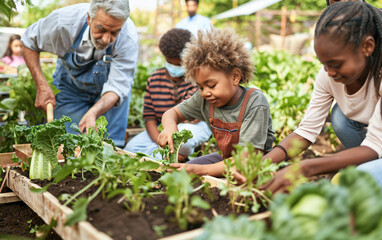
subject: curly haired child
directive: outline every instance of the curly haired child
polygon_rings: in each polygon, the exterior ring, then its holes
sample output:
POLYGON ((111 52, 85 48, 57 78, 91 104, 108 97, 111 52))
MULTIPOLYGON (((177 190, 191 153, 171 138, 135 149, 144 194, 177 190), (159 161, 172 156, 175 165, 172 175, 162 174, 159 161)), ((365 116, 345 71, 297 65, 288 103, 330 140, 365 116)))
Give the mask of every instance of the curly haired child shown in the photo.
MULTIPOLYGON (((180 29, 171 29, 162 36, 160 40, 159 47, 166 61, 166 66, 157 70, 151 75, 147 81, 146 90, 144 101, 144 106, 143 117, 145 121, 146 130, 136 136, 128 142, 124 149, 133 153, 140 152, 150 155, 154 150, 158 148, 157 141, 159 133, 158 127, 161 123, 161 119, 164 112, 184 100, 189 98, 197 91, 197 87, 185 81, 184 76, 184 69, 180 66, 181 61, 180 56, 186 44, 191 38, 191 34, 188 30, 180 29)), ((195 147, 199 146, 202 142, 206 141, 211 137, 211 132, 206 123, 202 121, 195 123, 179 123, 177 127, 181 130, 186 129, 191 131, 193 135, 192 139, 188 140, 186 144, 182 145, 179 154, 179 158, 183 161, 194 152, 195 147)), ((154 158, 161 159, 160 153, 157 153, 154 158)))
POLYGON ((168 144, 173 152, 172 133, 178 130, 177 125, 181 121, 198 119, 208 122, 223 156, 215 153, 199 157, 185 164, 172 164, 171 166, 177 168, 185 168, 189 172, 201 175, 221 176, 224 169, 223 159, 231 157, 231 153, 234 149, 233 144, 245 145, 248 141, 252 143, 257 151, 270 151, 274 140, 269 105, 266 98, 260 90, 246 88, 240 85, 250 82, 254 69, 249 52, 244 46, 244 41, 237 36, 232 30, 220 30, 212 27, 210 31, 198 31, 198 37, 193 39, 187 45, 182 56, 182 64, 186 71, 185 75, 187 80, 198 85, 199 89, 191 98, 165 112, 162 118, 162 124, 164 129, 159 136, 158 141, 161 146, 168 144), (205 164, 211 164, 207 168, 205 164))

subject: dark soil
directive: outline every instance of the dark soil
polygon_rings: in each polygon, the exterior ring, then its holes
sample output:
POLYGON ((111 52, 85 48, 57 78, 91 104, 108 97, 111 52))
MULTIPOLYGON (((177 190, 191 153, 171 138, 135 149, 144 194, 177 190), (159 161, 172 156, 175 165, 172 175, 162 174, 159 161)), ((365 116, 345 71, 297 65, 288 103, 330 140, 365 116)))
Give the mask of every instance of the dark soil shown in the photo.
MULTIPOLYGON (((128 212, 124 204, 119 201, 121 197, 117 197, 112 199, 102 199, 102 196, 98 196, 89 204, 87 213, 89 222, 95 227, 101 231, 106 233, 116 240, 137 239, 141 240, 148 239, 156 239, 163 236, 168 236, 185 231, 180 229, 174 220, 172 215, 164 215, 165 209, 168 203, 166 194, 160 194, 144 199, 145 209, 143 212, 134 213, 128 212), (156 232, 154 229, 162 229, 156 232)), ((93 180, 92 174, 88 172, 85 175, 86 180, 82 180, 79 176, 75 179, 67 178, 58 184, 53 184, 49 187, 48 191, 58 198, 62 193, 74 194, 93 180)), ((213 200, 209 200, 208 196, 202 192, 194 193, 200 195, 204 199, 210 202, 211 206, 218 215, 227 215, 233 212, 228 204, 228 197, 219 196, 219 190, 212 187, 213 200)), ((189 225, 189 230, 201 227, 203 221, 189 225)), ((204 216, 210 219, 214 216, 210 209, 209 211, 201 211, 204 216)), ((97 189, 92 187, 89 191, 85 192, 84 197, 87 197, 97 189)), ((40 185, 46 184, 46 181, 34 181, 32 181, 40 185)), ((153 173, 155 177, 159 177, 157 173, 153 173)), ((265 212, 265 207, 260 210, 265 212)))
MULTIPOLYGON (((162 194, 144 200, 145 208, 144 212, 133 213, 129 213, 124 205, 123 201, 119 201, 121 197, 117 197, 112 199, 103 199, 101 194, 89 204, 87 212, 89 222, 99 230, 106 233, 116 240, 137 239, 156 239, 163 236, 169 236, 178 233, 183 232, 177 225, 172 215, 164 215, 165 208, 168 204, 166 195, 162 194), (156 231, 153 229, 162 229, 156 231)), ((34 234, 29 233, 30 229, 28 221, 32 219, 32 226, 45 224, 28 206, 21 202, 8 204, 0 204, 0 239, 2 239, 2 234, 14 234, 25 237, 34 237, 34 234)), ((58 184, 53 184, 49 187, 49 191, 58 198, 63 193, 73 194, 77 192, 92 181, 93 177, 91 173, 86 173, 84 181, 79 175, 75 180, 69 177, 58 184)), ((327 136, 324 134, 319 136, 315 144, 308 150, 303 155, 302 159, 324 156, 333 152, 328 140, 327 136)), ((213 210, 220 215, 227 215, 233 212, 228 203, 228 197, 219 196, 219 190, 212 188, 213 200, 209 201, 213 210)), ((87 197, 96 190, 96 186, 84 193, 83 197, 87 197)), ((204 216, 211 219, 213 215, 211 210, 207 211, 203 211, 204 216)), ((202 222, 193 225, 189 225, 189 230, 200 227, 202 222)), ((50 235, 47 239, 61 239, 55 232, 54 235, 50 235)), ((48 182, 42 181, 34 181, 36 184, 44 185, 48 182)), ((209 198, 203 193, 196 193, 207 200, 209 198)), ((341 145, 336 150, 344 149, 341 145)), ((263 207, 261 211, 266 210, 263 207)), ((21 174, 26 175, 26 173, 21 174)))
MULTIPOLYGON (((0 239, 35 239, 35 233, 30 233, 31 230, 35 228, 45 224, 43 220, 31 209, 30 209, 24 202, 21 201, 17 202, 4 204, 0 204, 0 239)), ((53 240, 59 240, 62 238, 53 231, 50 231, 46 239, 53 240)), ((11 191, 9 188, 4 188, 2 193, 11 191)))

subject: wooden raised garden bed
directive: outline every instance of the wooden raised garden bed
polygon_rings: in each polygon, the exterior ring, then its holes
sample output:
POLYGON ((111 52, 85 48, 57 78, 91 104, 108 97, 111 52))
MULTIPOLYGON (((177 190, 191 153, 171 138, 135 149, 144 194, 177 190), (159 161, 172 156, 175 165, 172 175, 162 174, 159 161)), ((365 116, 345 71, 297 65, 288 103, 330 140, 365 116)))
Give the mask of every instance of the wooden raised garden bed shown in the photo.
MULTIPOLYGON (((61 205, 58 199, 48 192, 45 192, 41 194, 32 193, 30 190, 31 187, 40 188, 37 184, 32 183, 30 179, 22 175, 15 170, 11 170, 7 180, 8 187, 18 196, 48 224, 54 219, 57 221, 57 225, 54 230, 64 239, 103 239, 108 240, 112 238, 106 234, 96 229, 92 224, 87 221, 83 221, 78 223, 73 226, 64 226, 67 216, 73 211, 68 207, 61 205)), ((201 233, 201 229, 194 230, 164 238, 165 239, 192 239, 196 236, 201 233)), ((27 159, 30 157, 32 152, 28 143, 23 145, 15 146, 17 156, 27 159)), ((209 182, 212 187, 216 187, 219 182, 225 183, 224 180, 215 178, 210 176, 204 176, 204 181, 209 182)), ((120 154, 132 154, 122 150, 119 150, 120 154)), ((143 159, 147 161, 151 159, 143 159)))
POLYGON ((27 177, 23 176, 14 170, 11 170, 8 176, 7 183, 9 188, 47 223, 49 224, 53 218, 57 221, 57 225, 54 230, 64 239, 78 239, 111 240, 109 236, 97 230, 89 223, 85 221, 80 222, 74 226, 70 227, 64 225, 66 218, 72 211, 70 208, 63 206, 59 203, 58 199, 48 192, 45 192, 41 194, 32 193, 30 190, 31 187, 40 188, 39 186, 31 182, 27 177))
MULTIPOLYGON (((64 239, 84 239, 107 240, 113 239, 106 234, 98 230, 90 223, 86 221, 83 221, 73 226, 64 226, 67 216, 73 211, 68 207, 61 205, 58 199, 48 192, 45 192, 41 194, 32 193, 30 190, 31 187, 40 188, 37 184, 32 183, 30 179, 22 175, 15 170, 10 170, 7 182, 9 188, 23 201, 34 211, 48 224, 54 219, 57 221, 57 226, 53 229, 64 239)), ((196 234, 201 234, 201 229, 197 229, 191 231, 175 235, 163 239, 193 239, 196 234)), ((215 186, 221 181, 221 180, 208 176, 204 179, 215 186)), ((123 215, 123 212, 119 213, 123 215)))

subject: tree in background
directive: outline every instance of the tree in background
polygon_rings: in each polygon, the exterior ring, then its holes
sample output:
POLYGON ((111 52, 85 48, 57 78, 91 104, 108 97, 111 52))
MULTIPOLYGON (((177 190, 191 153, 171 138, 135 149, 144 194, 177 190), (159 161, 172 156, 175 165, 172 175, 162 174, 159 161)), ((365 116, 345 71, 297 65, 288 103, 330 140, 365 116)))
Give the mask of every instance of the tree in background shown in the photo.
POLYGON ((17 14, 16 9, 17 11, 17 4, 23 5, 30 4, 30 0, 0 0, 0 24, 3 25, 8 22, 17 14))

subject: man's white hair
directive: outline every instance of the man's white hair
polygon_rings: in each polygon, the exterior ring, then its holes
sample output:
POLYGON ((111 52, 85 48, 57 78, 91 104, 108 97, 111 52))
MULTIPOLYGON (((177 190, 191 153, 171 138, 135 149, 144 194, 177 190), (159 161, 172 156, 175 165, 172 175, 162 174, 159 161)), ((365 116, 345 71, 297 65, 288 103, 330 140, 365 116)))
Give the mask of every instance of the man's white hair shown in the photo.
POLYGON ((99 9, 101 9, 107 14, 111 16, 125 21, 129 16, 130 13, 129 2, 128 0, 92 0, 88 11, 91 20, 92 19, 94 18, 99 9))

